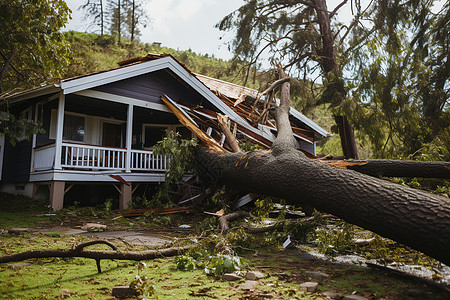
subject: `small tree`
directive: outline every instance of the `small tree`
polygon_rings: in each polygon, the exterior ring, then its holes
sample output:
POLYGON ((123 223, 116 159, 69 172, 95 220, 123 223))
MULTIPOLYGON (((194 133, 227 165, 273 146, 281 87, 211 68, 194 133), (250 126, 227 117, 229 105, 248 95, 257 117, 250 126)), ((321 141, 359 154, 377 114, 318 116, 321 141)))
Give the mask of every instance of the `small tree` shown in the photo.
POLYGON ((123 7, 123 0, 115 0, 117 1, 113 1, 109 2, 108 10, 109 12, 110 17, 108 18, 108 22, 110 27, 110 31, 111 35, 117 36, 119 43, 121 42, 121 38, 123 35, 123 29, 122 25, 124 21, 123 12, 124 12, 123 7))
POLYGON ((103 37, 105 25, 105 9, 104 5, 103 0, 87 0, 85 4, 82 5, 78 8, 84 10, 87 14, 85 15, 84 20, 86 20, 90 18, 91 17, 94 21, 94 25, 99 26, 101 34, 103 37))
POLYGON ((133 41, 140 35, 140 31, 138 26, 140 25, 145 28, 149 22, 149 18, 146 12, 143 8, 143 4, 145 4, 147 0, 127 0, 126 9, 127 13, 125 22, 130 36, 130 40, 133 41))

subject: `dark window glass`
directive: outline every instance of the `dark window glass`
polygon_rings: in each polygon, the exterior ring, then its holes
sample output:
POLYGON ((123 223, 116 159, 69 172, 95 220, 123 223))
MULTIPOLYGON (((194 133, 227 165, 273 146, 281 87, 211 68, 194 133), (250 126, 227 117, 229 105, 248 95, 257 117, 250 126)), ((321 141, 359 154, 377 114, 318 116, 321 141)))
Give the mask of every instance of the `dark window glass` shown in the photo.
POLYGON ((183 126, 184 127, 178 127, 176 128, 176 132, 180 134, 182 139, 188 140, 192 139, 192 132, 187 128, 183 126))
POLYGON ((165 137, 166 133, 167 127, 163 126, 162 127, 154 126, 146 126, 145 129, 145 136, 144 147, 153 147, 157 142, 162 140, 165 137))
POLYGON ((63 136, 64 141, 65 140, 78 141, 84 141, 85 129, 85 118, 80 116, 69 115, 65 115, 64 117, 63 136))

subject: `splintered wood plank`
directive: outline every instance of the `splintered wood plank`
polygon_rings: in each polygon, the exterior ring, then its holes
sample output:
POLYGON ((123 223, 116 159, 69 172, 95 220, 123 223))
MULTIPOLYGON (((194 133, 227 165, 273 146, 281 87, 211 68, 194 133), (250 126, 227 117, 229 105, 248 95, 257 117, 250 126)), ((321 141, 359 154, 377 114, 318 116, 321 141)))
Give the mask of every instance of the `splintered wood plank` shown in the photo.
POLYGON ((322 163, 323 163, 346 169, 351 166, 360 165, 364 165, 368 163, 368 161, 353 162, 349 161, 339 160, 329 160, 331 161, 323 160, 318 160, 322 163))
POLYGON ((219 145, 218 142, 213 139, 204 133, 198 126, 195 122, 178 104, 167 97, 162 95, 161 99, 174 114, 183 125, 190 130, 210 149, 216 152, 227 153, 225 152, 229 152, 219 145))

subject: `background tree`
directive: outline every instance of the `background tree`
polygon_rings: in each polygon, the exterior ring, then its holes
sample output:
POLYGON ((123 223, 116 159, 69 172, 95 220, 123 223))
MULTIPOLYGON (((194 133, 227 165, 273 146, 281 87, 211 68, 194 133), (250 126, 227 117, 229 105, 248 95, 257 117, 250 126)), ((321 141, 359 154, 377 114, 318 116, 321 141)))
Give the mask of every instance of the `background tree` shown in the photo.
POLYGON ((428 143, 433 142, 450 149, 450 114, 448 102, 449 95, 448 91, 450 67, 448 58, 450 54, 449 31, 449 5, 448 1, 437 14, 432 12, 433 1, 414 1, 413 5, 407 6, 391 1, 379 1, 377 6, 372 8, 365 16, 366 26, 359 24, 354 27, 350 47, 347 51, 350 61, 348 65, 348 73, 355 74, 348 86, 354 87, 346 105, 356 112, 351 119, 357 127, 372 142, 374 154, 379 157, 405 156, 415 152, 428 143), (371 22, 372 27, 367 27, 367 22, 371 22), (361 39, 361 35, 369 38, 361 39))
POLYGON ((104 5, 103 0, 87 0, 87 2, 78 8, 83 10, 87 13, 86 14, 82 20, 86 20, 93 17, 94 25, 100 27, 100 30, 102 37, 104 33, 105 23, 105 9, 104 5))
POLYGON ((146 12, 142 6, 147 2, 145 0, 141 1, 137 0, 127 0, 126 9, 127 10, 126 21, 127 28, 130 36, 130 40, 133 41, 140 35, 139 25, 145 28, 150 20, 146 12))
POLYGON ((116 36, 117 36, 119 43, 121 42, 121 38, 123 35, 123 29, 122 25, 124 22, 124 0, 115 0, 117 1, 113 1, 109 2, 109 8, 108 8, 110 12, 109 14, 110 16, 109 20, 110 30, 111 35, 116 36))
POLYGON ((62 70, 68 63, 67 57, 70 48, 60 30, 65 24, 69 18, 70 10, 64 1, 60 0, 0 0, 0 25, 2 29, 0 33, 0 94, 16 87, 29 87, 42 82, 49 78, 56 78, 60 76, 62 70))
MULTIPOLYGON (((360 50, 360 56, 367 56, 366 61, 378 63, 377 55, 373 56, 380 48, 369 51, 365 51, 376 41, 386 45, 386 50, 379 52, 378 56, 386 58, 382 64, 383 69, 388 64, 392 67, 389 76, 384 78, 384 84, 379 77, 379 91, 384 88, 385 92, 377 93, 377 97, 382 98, 385 103, 391 99, 389 90, 398 89, 399 85, 391 82, 394 75, 403 74, 403 79, 398 78, 397 82, 411 85, 407 74, 421 74, 417 64, 405 63, 404 50, 395 45, 403 45, 405 49, 408 45, 399 41, 406 40, 407 32, 413 32, 420 35, 413 44, 418 46, 411 50, 411 59, 422 61, 424 46, 429 43, 443 50, 435 52, 424 66, 435 74, 443 74, 448 65, 445 59, 445 67, 431 66, 432 61, 436 62, 437 53, 448 53, 448 43, 445 39, 446 13, 441 13, 441 22, 435 21, 429 7, 433 7, 434 1, 422 0, 404 2, 392 1, 371 1, 368 7, 362 6, 360 0, 342 1, 338 6, 329 9, 325 0, 296 0, 292 1, 256 0, 247 0, 245 5, 224 18, 217 26, 222 30, 235 29, 235 36, 229 45, 235 54, 235 59, 255 64, 263 58, 272 63, 279 61, 298 79, 308 76, 313 80, 320 70, 323 87, 320 92, 315 92, 316 104, 329 103, 341 138, 341 143, 345 157, 357 157, 356 144, 348 118, 362 128, 362 123, 374 125, 363 133, 371 133, 377 147, 383 148, 379 141, 386 141, 376 129, 376 114, 370 117, 359 106, 366 106, 371 97, 361 97, 353 98, 347 91, 364 82, 345 82, 344 75, 349 77, 348 66, 362 65, 360 57, 352 56, 354 51, 360 50), (344 5, 352 5, 353 19, 349 25, 340 24, 336 19, 336 15, 344 5), (433 34, 432 23, 440 24, 440 29, 433 34), (438 47, 438 36, 443 47, 438 47), (407 25, 414 19, 414 24, 407 25)), ((429 72, 428 79, 435 78, 439 83, 434 90, 440 95, 438 103, 433 104, 434 111, 439 111, 443 100, 448 96, 441 91, 446 87, 442 83, 442 76, 433 76, 429 72)), ((422 88, 416 85, 417 95, 409 94, 422 103, 424 99, 416 98, 420 94, 427 98, 428 103, 435 102, 430 89, 432 85, 422 84, 422 88)), ((391 115, 382 118, 392 120, 398 118, 393 105, 387 105, 381 113, 391 115)), ((403 133, 410 133, 411 129, 404 127, 403 133)), ((414 120, 405 115, 404 118, 411 120, 410 124, 414 124, 414 120)), ((359 79, 366 77, 362 70, 359 79)), ((367 85, 365 92, 374 88, 367 85)), ((424 125, 417 121, 415 127, 424 125)), ((371 74, 378 74, 376 67, 371 74)), ((425 81, 423 76, 417 83, 425 81)), ((442 128, 441 122, 437 127, 442 128)))
MULTIPOLYGON (((33 87, 51 78, 59 78, 68 62, 69 46, 60 30, 65 24, 69 18, 70 10, 64 1, 60 0, 0 0, 0 99, 18 89, 33 87)), ((28 136, 38 131, 39 127, 33 122, 16 118, 9 113, 7 103, 2 100, 2 116, 0 120, 0 135, 7 135, 13 145, 16 140, 24 134, 28 136)))
POLYGON ((143 7, 145 0, 117 0, 115 1, 111 1, 109 6, 110 16, 109 21, 111 34, 117 36, 120 44, 121 38, 126 37, 132 41, 140 35, 139 26, 146 27, 147 23, 149 20, 148 16, 143 7))
POLYGON ((261 0, 247 0, 247 3, 237 10, 224 18, 217 26, 221 30, 236 29, 235 39, 230 44, 235 54, 235 59, 247 61, 251 64, 257 63, 263 57, 268 57, 271 63, 281 62, 285 68, 291 68, 293 73, 299 78, 307 74, 311 75, 319 71, 322 75, 324 86, 322 93, 322 102, 330 103, 339 129, 344 155, 348 158, 357 158, 358 156, 352 127, 348 123, 346 114, 340 107, 346 96, 346 91, 342 77, 342 68, 337 56, 335 36, 337 32, 333 31, 331 20, 342 5, 335 8, 333 12, 328 12, 326 0, 287 1, 261 0))

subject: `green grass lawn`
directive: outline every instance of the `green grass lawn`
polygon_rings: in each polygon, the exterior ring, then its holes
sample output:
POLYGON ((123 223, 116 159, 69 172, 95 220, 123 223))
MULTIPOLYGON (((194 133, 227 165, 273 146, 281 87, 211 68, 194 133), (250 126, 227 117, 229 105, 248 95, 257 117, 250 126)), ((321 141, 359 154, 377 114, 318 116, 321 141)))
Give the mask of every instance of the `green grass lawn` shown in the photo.
MULTIPOLYGON (((139 276, 146 284, 140 285, 148 290, 147 299, 264 299, 268 297, 286 299, 324 299, 320 292, 333 291, 342 296, 355 292, 371 299, 448 299, 449 295, 418 280, 396 276, 391 273, 357 266, 343 265, 317 259, 312 260, 303 258, 299 249, 283 249, 275 244, 265 243, 258 244, 247 241, 245 247, 237 245, 232 247, 243 260, 242 271, 253 270, 263 271, 265 279, 259 280, 254 290, 243 290, 244 279, 230 282, 224 281, 219 277, 207 275, 201 268, 190 272, 178 270, 174 257, 163 257, 145 262, 146 268, 139 267, 138 262, 101 260, 102 273, 98 273, 95 260, 83 258, 67 258, 31 259, 24 262, 31 264, 24 267, 14 269, 9 267, 9 263, 0 264, 0 299, 59 299, 64 298, 77 299, 112 299, 112 287, 119 285, 129 285, 139 276), (327 273, 330 277, 319 281, 317 293, 307 293, 299 289, 301 282, 316 281, 307 274, 312 271, 327 273)), ((195 231, 195 227, 212 229, 214 234, 218 221, 213 217, 200 214, 183 214, 163 217, 152 215, 129 219, 120 217, 120 212, 105 210, 101 208, 83 207, 65 209, 54 216, 38 216, 50 212, 44 203, 26 198, 0 194, 0 230, 0 251, 0 257, 26 251, 42 249, 69 249, 74 245, 91 239, 78 235, 64 235, 58 232, 46 232, 34 231, 18 234, 11 234, 4 230, 14 227, 73 227, 89 222, 107 224, 107 230, 135 230, 152 228, 154 232, 161 230, 181 240, 199 237, 202 231, 195 231), (181 224, 192 224, 192 229, 181 231, 177 228, 181 224)), ((131 246, 116 240, 115 244, 123 251, 130 250, 148 250, 145 246, 131 246)), ((89 246, 89 250, 105 250, 109 248, 104 245, 89 246)), ((215 238, 211 238, 210 244, 214 244, 215 238)))

